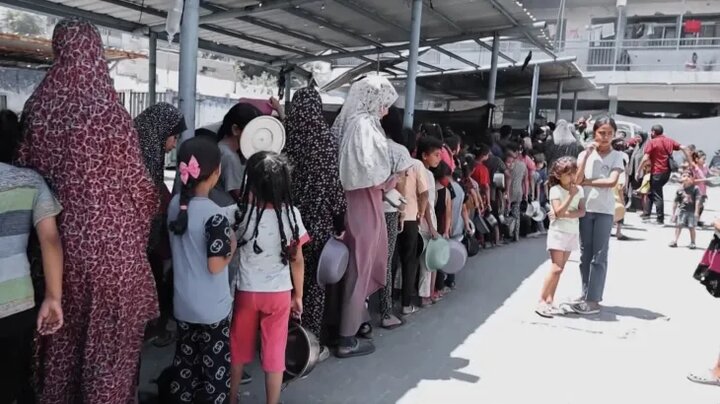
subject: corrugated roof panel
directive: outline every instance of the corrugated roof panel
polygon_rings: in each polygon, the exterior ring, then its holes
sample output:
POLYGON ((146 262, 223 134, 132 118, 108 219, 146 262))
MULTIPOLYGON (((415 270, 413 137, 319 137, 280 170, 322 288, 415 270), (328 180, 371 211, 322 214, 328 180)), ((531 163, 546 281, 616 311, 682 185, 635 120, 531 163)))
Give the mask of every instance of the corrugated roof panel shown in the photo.
POLYGON ((208 31, 201 29, 199 36, 200 38, 214 42, 237 47, 243 49, 275 56, 277 57, 287 55, 287 53, 281 50, 271 48, 233 37, 208 31))
MULTIPOLYGON (((212 24, 223 28, 284 46, 314 54, 327 49, 315 41, 294 37, 283 32, 288 29, 304 35, 320 38, 324 41, 345 48, 354 48, 372 46, 378 43, 407 42, 411 19, 411 2, 395 0, 319 0, 314 2, 304 3, 299 7, 291 5, 286 9, 259 10, 249 18, 281 27, 274 30, 236 19, 223 20, 212 24), (367 9, 369 13, 380 17, 375 18, 356 11, 344 3, 367 9)), ((423 10, 422 37, 426 39, 442 38, 469 32, 481 32, 495 26, 509 25, 509 18, 497 10, 495 4, 500 6, 521 25, 529 26, 533 21, 529 13, 513 0, 436 0, 431 3, 426 0, 423 10)), ((137 8, 143 6, 166 12, 171 0, 73 0, 48 0, 59 4, 113 17, 137 24, 162 27, 166 19, 151 12, 140 13, 137 8), (123 1, 129 4, 127 8, 117 4, 123 1)), ((230 36, 202 30, 201 38, 282 58, 294 57, 298 54, 271 46, 263 45, 230 36)), ((209 15, 211 4, 227 9, 235 9, 258 3, 251 0, 212 0, 200 9, 200 15, 209 15)))

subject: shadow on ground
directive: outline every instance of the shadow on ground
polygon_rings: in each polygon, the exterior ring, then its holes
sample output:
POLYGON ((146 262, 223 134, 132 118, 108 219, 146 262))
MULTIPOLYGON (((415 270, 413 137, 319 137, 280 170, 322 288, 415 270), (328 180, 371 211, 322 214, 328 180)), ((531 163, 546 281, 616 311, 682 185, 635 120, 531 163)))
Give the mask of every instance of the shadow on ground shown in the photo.
MULTIPOLYGON (((407 318, 404 326, 389 332, 376 326, 374 339, 377 350, 372 356, 339 360, 333 357, 318 366, 307 379, 290 384, 283 394, 283 404, 306 404, 310 403, 347 404, 395 403, 423 380, 458 380, 468 383, 477 383, 481 377, 461 371, 473 358, 452 357, 453 351, 481 326, 516 290, 522 282, 547 260, 544 239, 529 239, 509 246, 484 251, 469 260, 464 270, 456 278, 457 288, 441 302, 407 318)), ((143 361, 141 393, 154 392, 155 386, 148 383, 165 366, 170 363, 174 347, 164 349, 148 348, 143 352, 143 361)), ((249 370, 256 380, 245 388, 242 398, 243 404, 264 403, 264 385, 262 371, 255 364, 249 370)), ((156 402, 146 398, 144 403, 156 402)))

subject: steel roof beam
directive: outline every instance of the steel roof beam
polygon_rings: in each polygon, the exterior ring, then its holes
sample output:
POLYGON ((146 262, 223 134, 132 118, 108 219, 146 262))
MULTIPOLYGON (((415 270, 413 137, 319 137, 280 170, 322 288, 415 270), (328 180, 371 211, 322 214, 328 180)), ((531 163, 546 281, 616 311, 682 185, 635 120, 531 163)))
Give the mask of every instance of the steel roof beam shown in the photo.
MULTIPOLYGON (((514 17, 496 0, 486 0, 499 12, 504 15, 506 19, 516 27, 522 27, 523 25, 514 17)), ((523 35, 528 39, 530 43, 536 46, 545 53, 550 56, 556 59, 558 56, 534 37, 531 33, 525 31, 523 35)))
MULTIPOLYGON (((402 57, 399 51, 393 50, 388 51, 386 47, 380 42, 367 38, 360 34, 348 31, 332 21, 318 16, 306 10, 299 8, 285 10, 286 12, 306 20, 326 27, 341 34, 376 47, 375 51, 359 55, 351 55, 351 52, 346 51, 339 56, 344 58, 346 54, 349 57, 364 56, 373 54, 377 54, 389 52, 394 53, 402 57)), ((295 62, 293 58, 287 60, 294 63, 303 63, 301 62, 295 62)), ((321 60, 321 59, 314 58, 306 61, 312 61, 321 60)), ((337 57, 329 59, 330 60, 337 59, 337 57)))
MULTIPOLYGON (((393 21, 382 16, 378 13, 370 10, 356 3, 352 0, 333 0, 338 4, 381 24, 393 27, 404 34, 409 35, 410 31, 401 25, 393 21)), ((444 71, 446 70, 422 61, 418 61, 418 65, 437 71, 444 71)))
POLYGON ((479 65, 464 58, 452 52, 445 49, 440 46, 434 46, 433 49, 450 57, 454 59, 478 69, 480 68, 480 65, 479 65))
MULTIPOLYGON (((311 56, 312 54, 302 50, 265 40, 265 39, 255 37, 219 26, 208 24, 200 24, 199 28, 209 31, 238 39, 283 51, 289 53, 293 53, 305 56, 311 56)), ((167 18, 167 11, 160 10, 130 2, 126 0, 98 0, 110 4, 148 14, 156 17, 167 18)), ((272 56, 267 55, 269 59, 272 56)))
POLYGON ((369 45, 373 45, 382 51, 384 47, 382 43, 368 38, 360 34, 349 31, 336 23, 323 17, 320 17, 306 10, 298 8, 284 10, 288 13, 300 18, 327 28, 338 33, 354 39, 360 42, 363 42, 369 45))
POLYGON ((443 13, 437 10, 432 3, 431 0, 424 0, 423 3, 424 7, 433 15, 447 24, 460 33, 465 33, 465 30, 456 23, 450 18, 443 13))
MULTIPOLYGON (((292 60, 298 63, 313 61, 333 60, 345 57, 351 57, 375 54, 379 51, 385 53, 397 52, 409 49, 409 43, 404 43, 399 45, 386 46, 380 49, 375 48, 365 49, 325 55, 320 55, 313 58, 297 58, 292 60)), ((471 33, 437 39, 427 40, 420 40, 420 47, 430 46, 430 47, 448 44, 490 36, 496 31, 504 31, 516 29, 516 27, 509 25, 497 25, 499 26, 490 27, 485 31, 481 32, 471 33)), ((286 62, 286 59, 278 59, 271 62, 271 64, 282 64, 286 62)))
MULTIPOLYGON (((480 46, 487 50, 491 51, 492 53, 492 46, 479 39, 475 39, 475 42, 480 46)), ((515 64, 518 62, 506 54, 500 51, 498 53, 499 56, 508 61, 511 63, 515 64)))
MULTIPOLYGON (((319 1, 317 0, 265 0, 261 1, 257 1, 256 4, 236 9, 230 9, 200 17, 199 23, 215 23, 236 18, 273 10, 290 8, 319 1)), ((150 27, 154 30, 164 27, 164 24, 160 24, 150 27)))
MULTIPOLYGON (((263 28, 273 32, 279 33, 290 37, 298 39, 311 44, 318 44, 327 48, 335 50, 339 52, 346 52, 346 49, 342 47, 322 40, 314 36, 307 34, 298 32, 284 26, 272 23, 250 16, 245 16, 243 17, 236 17, 237 20, 263 28)), ((223 7, 205 1, 201 1, 201 7, 214 12, 221 12, 225 9, 223 7)), ((369 62, 373 62, 373 59, 365 57, 360 57, 359 59, 369 62)), ((292 61, 290 58, 288 61, 292 61)))

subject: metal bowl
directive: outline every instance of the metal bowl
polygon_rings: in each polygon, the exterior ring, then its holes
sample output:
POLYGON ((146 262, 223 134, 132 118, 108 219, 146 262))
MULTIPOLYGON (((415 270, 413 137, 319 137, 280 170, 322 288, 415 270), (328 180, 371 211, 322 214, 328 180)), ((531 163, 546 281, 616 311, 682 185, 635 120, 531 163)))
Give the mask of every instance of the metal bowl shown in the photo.
POLYGON ((297 321, 291 321, 288 328, 288 336, 285 357, 285 365, 286 369, 283 376, 283 383, 286 384, 292 381, 301 379, 307 376, 314 368, 318 362, 321 348, 318 338, 311 332, 302 327, 297 321))

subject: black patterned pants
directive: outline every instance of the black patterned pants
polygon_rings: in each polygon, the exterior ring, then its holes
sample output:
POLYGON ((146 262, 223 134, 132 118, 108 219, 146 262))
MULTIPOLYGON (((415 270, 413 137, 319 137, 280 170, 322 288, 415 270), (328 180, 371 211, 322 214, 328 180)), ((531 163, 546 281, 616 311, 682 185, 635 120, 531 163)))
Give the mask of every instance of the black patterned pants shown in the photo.
POLYGON ((229 343, 229 319, 225 319, 217 323, 211 324, 195 324, 178 321, 178 338, 173 365, 172 380, 170 384, 170 395, 175 403, 216 404, 224 404, 230 402, 230 373, 231 367, 229 343))
POLYGON ((380 290, 380 311, 383 318, 384 318, 392 314, 392 310, 393 304, 392 300, 393 284, 393 272, 392 267, 395 248, 399 230, 399 213, 396 212, 385 213, 388 236, 388 259, 386 284, 384 288, 380 290))

